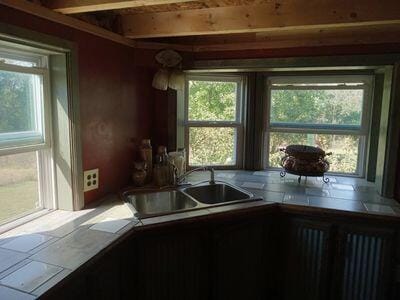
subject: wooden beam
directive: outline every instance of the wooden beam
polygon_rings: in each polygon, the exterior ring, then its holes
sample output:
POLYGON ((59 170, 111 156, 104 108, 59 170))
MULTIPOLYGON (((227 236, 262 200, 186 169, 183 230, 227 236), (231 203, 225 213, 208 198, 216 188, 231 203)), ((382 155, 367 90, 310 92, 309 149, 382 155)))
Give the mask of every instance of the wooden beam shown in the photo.
POLYGON ((159 5, 189 2, 194 0, 51 0, 47 2, 47 7, 61 13, 66 14, 71 14, 89 12, 98 11, 119 9, 159 5))
POLYGON ((1 0, 0 4, 34 15, 38 17, 76 29, 85 32, 110 40, 117 43, 136 48, 151 49, 162 49, 169 48, 181 51, 192 51, 192 46, 170 44, 135 41, 97 26, 78 20, 78 19, 63 15, 41 6, 24 0, 1 0))
POLYGON ((206 44, 200 45, 193 45, 193 52, 207 52, 226 51, 272 49, 294 48, 305 47, 335 46, 340 45, 353 45, 374 44, 391 43, 400 40, 400 32, 395 33, 381 34, 372 33, 364 35, 345 36, 337 37, 306 36, 302 36, 300 35, 296 38, 277 39, 277 40, 262 41, 235 43, 206 44))
POLYGON ((394 24, 400 24, 400 0, 385 0, 384 4, 375 0, 319 0, 314 1, 306 0, 282 0, 260 5, 235 6, 168 12, 127 15, 120 16, 124 36, 132 38, 169 37, 178 36, 189 36, 209 34, 222 34, 252 32, 263 32, 293 29, 308 29, 313 28, 317 29, 336 28, 351 26, 394 24))

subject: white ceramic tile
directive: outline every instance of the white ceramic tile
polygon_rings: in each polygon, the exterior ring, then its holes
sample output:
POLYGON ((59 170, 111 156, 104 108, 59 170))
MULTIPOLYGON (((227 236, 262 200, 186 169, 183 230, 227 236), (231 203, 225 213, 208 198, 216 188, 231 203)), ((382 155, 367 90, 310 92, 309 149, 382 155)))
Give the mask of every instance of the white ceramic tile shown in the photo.
POLYGON ((377 191, 375 186, 365 186, 355 185, 355 190, 359 192, 361 192, 372 193, 377 194, 377 191))
POLYGON ((107 218, 102 221, 90 227, 91 230, 95 230, 107 232, 111 233, 115 233, 130 223, 130 222, 131 221, 122 219, 122 220, 110 218, 107 218))
POLYGON ((316 188, 306 188, 305 192, 307 193, 305 194, 312 196, 316 196, 329 197, 330 195, 328 190, 316 188))
POLYGON ((253 175, 268 177, 271 177, 271 174, 269 172, 261 171, 257 171, 253 172, 253 175))
POLYGON ((262 197, 265 201, 276 202, 282 202, 284 195, 284 193, 278 192, 274 192, 256 189, 251 189, 247 188, 249 189, 245 189, 255 195, 257 197, 262 197))
POLYGON ((31 292, 33 294, 37 296, 39 296, 41 295, 50 289, 69 275, 72 271, 67 269, 63 269, 62 271, 58 273, 43 284, 31 292))
POLYGON ((362 195, 359 194, 362 194, 354 191, 343 190, 333 189, 329 191, 331 196, 331 197, 336 198, 351 200, 362 200, 362 195))
POLYGON ((309 196, 310 206, 313 206, 320 207, 324 208, 340 210, 353 211, 358 211, 362 212, 366 211, 361 201, 352 201, 334 198, 330 198, 320 197, 311 196, 310 198, 309 196))
POLYGON ((283 200, 283 202, 287 203, 304 205, 308 205, 308 199, 306 195, 302 194, 293 194, 285 193, 283 200))
POLYGON ((53 236, 60 237, 64 236, 77 229, 81 223, 82 223, 93 214, 98 214, 101 210, 100 206, 99 209, 87 209, 75 212, 59 210, 50 213, 18 227, 9 231, 5 232, 4 234, 0 235, 0 239, 35 233, 43 233, 47 235, 53 236))
POLYGON ((4 278, 5 277, 19 269, 29 263, 33 261, 28 258, 27 258, 7 269, 1 273, 0 274, 0 279, 4 278))
POLYGON ((377 204, 369 203, 364 203, 364 205, 367 209, 367 211, 372 212, 392 215, 396 214, 395 212, 390 206, 377 204))
POLYGON ((0 249, 0 272, 2 272, 7 269, 23 260, 28 257, 28 255, 24 253, 16 252, 11 250, 5 249, 0 249))
POLYGON ((96 254, 118 237, 118 235, 95 230, 90 230, 84 227, 82 229, 75 231, 32 256, 31 259, 48 263, 64 267, 73 270, 78 267, 96 254))
POLYGON ((342 190, 350 191, 354 191, 354 187, 352 185, 346 184, 332 183, 331 185, 333 189, 342 190))
POLYGON ((0 286, 0 299, 9 300, 31 300, 36 299, 36 297, 32 295, 18 291, 14 289, 9 288, 4 286, 0 286))
POLYGON ((223 178, 233 179, 231 178, 235 177, 235 174, 229 173, 218 173, 217 172, 216 177, 223 178))
POLYGON ((37 247, 51 239, 51 238, 52 237, 41 234, 28 234, 24 235, 21 235, 2 245, 0 246, 3 248, 23 252, 28 252, 33 249, 37 247))
POLYGON ((0 280, 0 284, 8 286, 26 292, 31 292, 39 286, 54 276, 58 273, 62 271, 61 267, 46 264, 40 262, 32 261, 26 265, 16 271, 12 273, 0 280))
POLYGON ((250 188, 261 189, 263 188, 265 184, 256 182, 244 182, 241 186, 244 188, 250 188))
POLYGON ((396 206, 400 206, 399 202, 396 201, 396 200, 389 198, 381 197, 380 195, 372 193, 368 193, 370 194, 364 194, 362 195, 367 195, 361 199, 363 202, 368 203, 378 204, 383 205, 396 206))

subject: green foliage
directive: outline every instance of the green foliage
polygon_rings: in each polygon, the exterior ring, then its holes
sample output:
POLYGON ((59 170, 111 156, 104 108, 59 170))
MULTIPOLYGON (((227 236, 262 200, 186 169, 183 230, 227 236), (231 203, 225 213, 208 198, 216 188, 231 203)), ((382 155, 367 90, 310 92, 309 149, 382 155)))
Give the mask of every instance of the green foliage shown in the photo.
POLYGON ((329 124, 352 125, 361 125, 361 119, 363 92, 362 90, 271 90, 271 122, 276 123, 283 122, 309 124, 329 124))
POLYGON ((31 128, 31 122, 32 118, 30 114, 31 110, 31 85, 32 75, 24 74, 20 74, 12 72, 0 71, 0 133, 21 131, 30 130, 31 128))
POLYGON ((236 118, 236 92, 237 84, 233 82, 223 82, 201 81, 189 81, 189 120, 192 121, 198 120, 217 121, 234 121, 236 118))
POLYGON ((234 146, 235 129, 231 128, 221 128, 199 127, 190 127, 189 137, 190 143, 189 155, 190 165, 235 165, 234 154, 235 144, 234 146))

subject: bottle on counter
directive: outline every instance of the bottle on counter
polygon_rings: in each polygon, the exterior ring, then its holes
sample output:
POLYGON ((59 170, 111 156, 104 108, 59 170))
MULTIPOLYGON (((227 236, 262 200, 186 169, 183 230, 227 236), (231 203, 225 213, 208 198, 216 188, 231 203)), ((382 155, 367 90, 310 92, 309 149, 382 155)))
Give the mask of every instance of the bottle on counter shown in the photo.
POLYGON ((186 154, 185 149, 183 149, 181 148, 176 151, 168 153, 169 157, 169 161, 176 167, 177 173, 176 175, 179 176, 183 175, 186 171, 186 154))
POLYGON ((153 162, 153 155, 151 143, 150 139, 143 139, 141 143, 140 150, 140 154, 141 158, 146 164, 146 182, 150 182, 152 180, 153 162))
POLYGON ((140 187, 144 185, 145 183, 147 174, 146 169, 146 162, 142 161, 144 162, 134 162, 134 170, 132 174, 132 178, 134 185, 140 187))
POLYGON ((164 146, 159 146, 157 152, 157 154, 155 158, 154 175, 154 181, 157 186, 163 186, 172 185, 174 182, 174 166, 169 160, 167 152, 167 148, 164 146))

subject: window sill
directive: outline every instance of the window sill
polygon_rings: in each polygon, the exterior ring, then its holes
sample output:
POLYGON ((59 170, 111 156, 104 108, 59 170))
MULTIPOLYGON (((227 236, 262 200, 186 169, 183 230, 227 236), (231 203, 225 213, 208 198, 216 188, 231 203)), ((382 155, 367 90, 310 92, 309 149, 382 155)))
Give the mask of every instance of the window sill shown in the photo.
POLYGON ((15 228, 31 221, 47 214, 53 211, 54 210, 48 209, 41 209, 25 215, 24 215, 14 220, 0 225, 0 234, 15 228))

